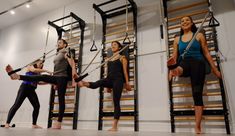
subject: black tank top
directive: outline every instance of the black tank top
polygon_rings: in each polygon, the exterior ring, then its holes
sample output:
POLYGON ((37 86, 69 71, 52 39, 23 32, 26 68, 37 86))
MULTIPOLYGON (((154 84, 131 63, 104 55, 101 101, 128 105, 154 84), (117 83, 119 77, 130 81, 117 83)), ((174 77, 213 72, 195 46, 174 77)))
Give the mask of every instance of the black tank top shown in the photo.
POLYGON ((113 79, 123 79, 123 81, 125 81, 123 67, 121 62, 120 59, 116 59, 118 60, 110 61, 108 63, 108 76, 106 77, 113 79))

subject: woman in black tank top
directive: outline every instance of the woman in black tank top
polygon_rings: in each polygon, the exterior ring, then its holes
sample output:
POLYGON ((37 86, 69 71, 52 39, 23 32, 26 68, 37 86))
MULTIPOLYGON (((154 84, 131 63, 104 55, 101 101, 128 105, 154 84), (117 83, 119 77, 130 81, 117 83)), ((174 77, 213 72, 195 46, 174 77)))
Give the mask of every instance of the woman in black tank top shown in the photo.
POLYGON ((117 131, 118 119, 119 121, 120 115, 120 111, 121 113, 120 106, 120 101, 123 88, 123 87, 125 83, 125 86, 126 90, 130 91, 131 89, 131 87, 129 83, 129 79, 127 69, 127 61, 126 57, 119 54, 115 54, 120 50, 122 46, 118 41, 114 41, 111 45, 113 55, 116 55, 113 59, 108 62, 108 73, 106 78, 99 80, 95 82, 89 82, 81 81, 81 82, 80 86, 84 86, 90 88, 95 89, 99 87, 104 87, 108 88, 109 92, 112 88, 113 92, 113 96, 114 110, 114 119, 112 127, 109 131, 117 131))

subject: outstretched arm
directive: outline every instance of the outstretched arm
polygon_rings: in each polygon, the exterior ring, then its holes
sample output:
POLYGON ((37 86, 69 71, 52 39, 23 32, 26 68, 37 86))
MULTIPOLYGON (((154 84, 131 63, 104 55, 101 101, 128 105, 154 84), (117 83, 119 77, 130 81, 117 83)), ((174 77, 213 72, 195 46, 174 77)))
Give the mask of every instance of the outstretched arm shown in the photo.
POLYGON ((54 73, 44 69, 36 68, 33 66, 29 65, 27 68, 27 72, 28 71, 36 73, 41 73, 45 72, 49 74, 50 74, 54 73))

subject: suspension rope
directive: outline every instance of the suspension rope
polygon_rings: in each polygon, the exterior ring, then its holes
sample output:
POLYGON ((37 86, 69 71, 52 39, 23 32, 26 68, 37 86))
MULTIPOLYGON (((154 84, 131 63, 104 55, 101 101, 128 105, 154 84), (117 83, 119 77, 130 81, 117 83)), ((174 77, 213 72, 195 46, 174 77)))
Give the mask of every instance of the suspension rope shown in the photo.
POLYGON ((98 50, 96 44, 95 45, 96 36, 95 38, 96 30, 96 12, 94 8, 93 12, 94 16, 93 14, 93 32, 92 41, 92 45, 90 49, 91 52, 96 51, 98 50))

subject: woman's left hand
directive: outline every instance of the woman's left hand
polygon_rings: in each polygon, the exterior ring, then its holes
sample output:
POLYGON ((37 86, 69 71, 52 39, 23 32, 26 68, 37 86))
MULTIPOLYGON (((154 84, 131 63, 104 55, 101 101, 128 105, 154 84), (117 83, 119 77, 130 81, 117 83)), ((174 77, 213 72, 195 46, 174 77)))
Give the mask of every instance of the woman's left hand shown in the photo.
POLYGON ((212 70, 212 71, 216 77, 220 78, 221 80, 222 77, 221 72, 217 69, 216 69, 212 70))
POLYGON ((131 91, 132 89, 130 84, 128 83, 125 84, 125 88, 127 91, 131 91))

